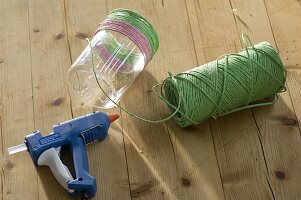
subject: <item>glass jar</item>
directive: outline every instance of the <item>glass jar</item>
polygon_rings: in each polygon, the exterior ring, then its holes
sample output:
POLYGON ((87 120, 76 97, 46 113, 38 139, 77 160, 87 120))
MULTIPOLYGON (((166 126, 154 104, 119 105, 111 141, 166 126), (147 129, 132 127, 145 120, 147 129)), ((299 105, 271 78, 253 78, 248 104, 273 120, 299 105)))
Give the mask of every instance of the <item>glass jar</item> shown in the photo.
POLYGON ((142 16, 132 11, 123 9, 117 9, 110 12, 106 20, 100 24, 93 38, 80 55, 71 66, 68 72, 68 80, 70 88, 77 95, 85 102, 99 108, 110 108, 116 105, 110 99, 118 103, 125 92, 151 59, 156 52, 159 44, 157 33, 149 22, 142 16))

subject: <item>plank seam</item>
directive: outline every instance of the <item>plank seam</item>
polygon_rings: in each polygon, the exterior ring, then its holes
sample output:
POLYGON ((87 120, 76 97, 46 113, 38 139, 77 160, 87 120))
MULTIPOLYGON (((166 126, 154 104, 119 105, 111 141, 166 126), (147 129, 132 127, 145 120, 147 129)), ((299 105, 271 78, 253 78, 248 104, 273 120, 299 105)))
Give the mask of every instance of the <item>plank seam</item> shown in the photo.
POLYGON ((289 95, 291 103, 292 103, 293 113, 296 119, 297 119, 297 124, 301 135, 301 124, 299 122, 298 118, 296 114, 294 103, 290 92, 288 84, 287 85, 287 91, 289 95))
MULTIPOLYGON (((199 1, 197 0, 196 1, 198 5, 197 6, 195 5, 195 0, 193 1, 195 9, 196 7, 199 6, 198 7, 201 11, 201 7, 199 1)), ((198 16, 196 12, 197 23, 199 28, 203 27, 200 25, 200 21, 198 16)), ((200 38, 203 44, 203 42, 202 33, 200 30, 200 38)), ((205 52, 203 52, 204 54, 205 61, 207 61, 207 57, 205 52)), ((202 45, 203 47, 205 46, 203 45, 202 45)), ((187 10, 188 12, 188 9, 187 10)))
POLYGON ((272 194, 273 198, 273 200, 275 200, 276 199, 271 185, 270 182, 269 178, 266 176, 265 177, 267 182, 272 194))
MULTIPOLYGON (((257 136, 259 140, 260 144, 261 151, 263 156, 265 167, 267 171, 267 175, 270 179, 270 174, 269 170, 265 153, 263 145, 261 138, 262 138, 262 135, 257 122, 254 114, 253 109, 251 109, 252 117, 255 123, 255 125, 257 129, 257 136)), ((268 178, 266 176, 266 178, 268 185, 270 191, 272 195, 274 200, 275 200, 275 197, 274 192, 268 178)), ((237 21, 237 19, 234 13, 231 14, 233 15, 235 22, 238 35, 240 31, 237 21)), ((234 9, 232 4, 231 0, 229 0, 230 5, 232 10, 234 9)), ((277 49, 277 46, 276 47, 277 49)))
POLYGON ((132 196, 130 180, 129 170, 128 163, 127 153, 126 148, 124 132, 123 123, 123 119, 122 115, 121 108, 119 108, 120 114, 121 128, 123 139, 124 154, 125 158, 126 166, 128 181, 128 185, 129 189, 130 199, 133 199, 132 196))
MULTIPOLYGON (((30 6, 29 0, 27 0, 27 6, 28 10, 27 14, 28 30, 28 34, 29 50, 29 55, 31 74, 31 78, 32 92, 31 96, 32 100, 32 108, 33 124, 33 128, 36 129, 35 114, 34 94, 34 90, 33 75, 32 57, 32 53, 31 38, 31 30, 30 17, 29 15, 30 11, 29 4, 30 6)), ((36 181, 37 187, 37 191, 40 191, 39 190, 39 179, 37 175, 36 181)), ((37 192, 37 194, 38 200, 40 199, 40 196, 39 192, 37 192)), ((36 173, 38 173, 37 170, 36 173)))
POLYGON ((198 57, 197 55, 195 43, 194 38, 192 33, 192 29, 190 19, 188 13, 188 9, 186 0, 184 1, 185 5, 186 13, 188 19, 189 25, 190 34, 192 39, 194 52, 196 58, 197 64, 198 66, 199 64, 198 57))
POLYGON ((270 176, 270 171, 268 167, 267 161, 264 149, 262 141, 263 136, 262 135, 257 122, 255 116, 254 112, 251 108, 251 111, 253 118, 255 124, 257 129, 257 136, 259 140, 262 153, 264 161, 265 167, 267 171, 267 174, 266 179, 270 190, 274 200, 275 200, 275 197, 274 192, 269 180, 270 176), (267 177, 268 175, 268 178, 267 177))
MULTIPOLYGON (((220 165, 219 160, 217 156, 217 153, 215 145, 216 145, 213 135, 212 131, 211 134, 210 133, 213 142, 213 146, 216 159, 218 165, 219 175, 222 187, 222 188, 224 199, 226 199, 224 188, 223 184, 223 180, 222 179, 220 165)), ((209 125, 211 131, 212 129, 211 124, 209 120, 209 125)), ((224 145, 223 146, 224 148, 224 145)))
POLYGON ((277 52, 279 52, 278 45, 277 44, 275 35, 273 29, 270 18, 266 4, 265 0, 262 0, 265 7, 266 12, 268 21, 270 25, 272 35, 276 46, 277 52))
MULTIPOLYGON (((267 15, 268 21, 270 25, 271 30, 274 42, 275 42, 275 47, 276 45, 277 52, 279 52, 279 48, 278 47, 276 38, 274 32, 272 24, 270 18, 268 10, 266 4, 265 0, 262 0, 265 7, 265 8, 267 15)), ((290 92, 289 86, 290 85, 286 84, 287 88, 287 92, 289 93, 290 100, 291 100, 294 113, 295 116, 298 121, 298 117, 297 119, 294 103, 290 92)), ((301 133, 301 126, 299 122, 298 125, 300 131, 301 133)))
MULTIPOLYGON (((213 143, 214 153, 216 161, 217 161, 219 173, 219 176, 222 188, 223 196, 225 200, 226 198, 225 193, 223 185, 223 183, 221 175, 220 165, 219 160, 218 160, 216 151, 215 146, 215 142, 213 137, 212 128, 210 123, 209 121, 210 133, 213 143)), ((191 20, 188 13, 187 1, 185 0, 184 3, 185 1, 186 12, 189 24, 189 28, 193 44, 194 52, 196 58, 197 64, 198 65, 200 64, 198 58, 196 48, 194 37, 194 35, 192 33, 192 29, 191 20)), ((204 47, 200 49, 206 49, 206 47, 204 47)), ((194 3, 195 5, 195 0, 194 3)), ((198 19, 198 16, 197 17, 198 19)), ((199 23, 199 20, 198 21, 199 23)), ((201 39, 202 41, 202 38, 201 39)))
MULTIPOLYGON (((70 66, 73 62, 71 52, 70 42, 69 35, 68 27, 67 18, 66 3, 65 0, 63 0, 64 14, 64 20, 65 26, 66 36, 68 51, 69 52, 70 66)), ((69 96, 70 108, 72 118, 74 118, 73 108, 72 104, 72 100, 70 92, 69 88, 68 90, 67 88, 69 96)))
MULTIPOLYGON (((270 18, 268 10, 266 5, 266 1, 264 0, 262 0, 265 7, 266 12, 268 20, 271 30, 272 36, 273 36, 273 40, 274 40, 277 51, 279 52, 279 48, 278 47, 276 38, 274 32, 272 24, 270 18)), ((291 96, 291 95, 288 84, 287 85, 287 91, 289 94, 290 100, 291 100, 294 113, 294 114, 297 120, 296 111, 295 113, 295 108, 292 97, 291 96)), ((298 125, 300 131, 301 133, 301 128, 299 122, 298 125)))
POLYGON ((29 4, 29 0, 27 0, 27 5, 28 11, 27 15, 28 19, 27 18, 28 26, 28 38, 29 46, 30 50, 29 48, 29 54, 31 55, 29 55, 31 73, 31 82, 32 88, 31 90, 32 94, 31 95, 33 108, 32 110, 33 122, 34 129, 36 129, 35 118, 35 112, 34 97, 33 99, 34 95, 34 91, 33 76, 32 59, 32 55, 31 38, 31 34, 30 27, 31 27, 30 23, 30 19, 29 12, 30 14, 29 4))
MULTIPOLYGON (((177 175, 178 179, 180 179, 178 167, 178 165, 175 152, 174 145, 171 138, 170 132, 168 127, 166 127, 167 132, 171 145, 173 153, 175 165, 176 167, 177 175)), ((166 124, 167 123, 164 123, 164 127, 166 124)))

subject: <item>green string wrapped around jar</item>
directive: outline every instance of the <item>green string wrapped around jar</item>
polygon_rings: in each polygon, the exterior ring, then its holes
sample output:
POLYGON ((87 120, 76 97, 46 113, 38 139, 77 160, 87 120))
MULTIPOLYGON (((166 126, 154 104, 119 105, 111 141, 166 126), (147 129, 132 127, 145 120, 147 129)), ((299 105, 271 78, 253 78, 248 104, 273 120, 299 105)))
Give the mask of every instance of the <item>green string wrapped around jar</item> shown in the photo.
POLYGON ((129 10, 125 9, 116 9, 111 11, 105 21, 101 23, 98 29, 95 34, 102 30, 113 30, 125 35, 131 39, 139 48, 144 55, 146 59, 146 64, 150 61, 157 51, 159 46, 159 41, 157 33, 153 27, 144 17, 139 14, 129 10))
POLYGON ((110 68, 114 68, 112 69, 119 72, 124 72, 132 70, 132 67, 135 62, 137 62, 137 59, 139 59, 139 55, 135 53, 125 46, 117 41, 116 38, 109 33, 107 33, 106 40, 96 45, 95 47, 98 52, 98 54, 100 58, 104 64, 110 64, 110 68))

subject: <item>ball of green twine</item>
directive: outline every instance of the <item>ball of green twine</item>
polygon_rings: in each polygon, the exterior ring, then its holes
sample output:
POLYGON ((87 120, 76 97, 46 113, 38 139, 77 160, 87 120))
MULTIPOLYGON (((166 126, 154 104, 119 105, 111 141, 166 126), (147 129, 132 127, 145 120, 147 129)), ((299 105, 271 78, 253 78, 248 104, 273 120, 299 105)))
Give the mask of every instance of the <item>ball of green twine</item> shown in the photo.
MULTIPOLYGON (((236 54, 229 54, 220 59, 213 61, 209 63, 168 78, 164 82, 161 90, 161 94, 168 103, 171 112, 176 112, 174 118, 179 126, 184 127, 188 126, 194 123, 199 123, 211 117, 217 117, 247 108, 270 104, 275 102, 255 103, 257 101, 274 95, 285 90, 286 71, 276 50, 267 42, 263 42, 247 48, 236 54)), ((244 39, 249 39, 245 34, 244 39)))

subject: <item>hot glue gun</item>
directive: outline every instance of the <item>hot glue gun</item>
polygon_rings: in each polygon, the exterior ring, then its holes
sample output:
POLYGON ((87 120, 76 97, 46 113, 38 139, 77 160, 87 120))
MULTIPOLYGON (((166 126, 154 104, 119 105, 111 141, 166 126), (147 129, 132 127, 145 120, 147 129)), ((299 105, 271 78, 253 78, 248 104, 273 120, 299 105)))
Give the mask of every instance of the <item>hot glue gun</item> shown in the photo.
POLYGON ((48 166, 59 183, 74 196, 82 196, 83 199, 91 198, 95 196, 97 188, 95 178, 89 174, 89 168, 85 145, 97 140, 103 141, 107 136, 110 123, 118 119, 119 115, 110 115, 100 112, 95 112, 90 114, 61 123, 53 126, 53 131, 50 135, 42 137, 40 131, 36 131, 26 136, 23 144, 14 147, 8 148, 9 154, 17 153, 24 150, 28 151, 35 165, 40 166, 44 165, 48 166), (61 148, 69 147, 72 154, 74 169, 76 177, 74 178, 67 167, 61 162, 60 155, 61 148))

